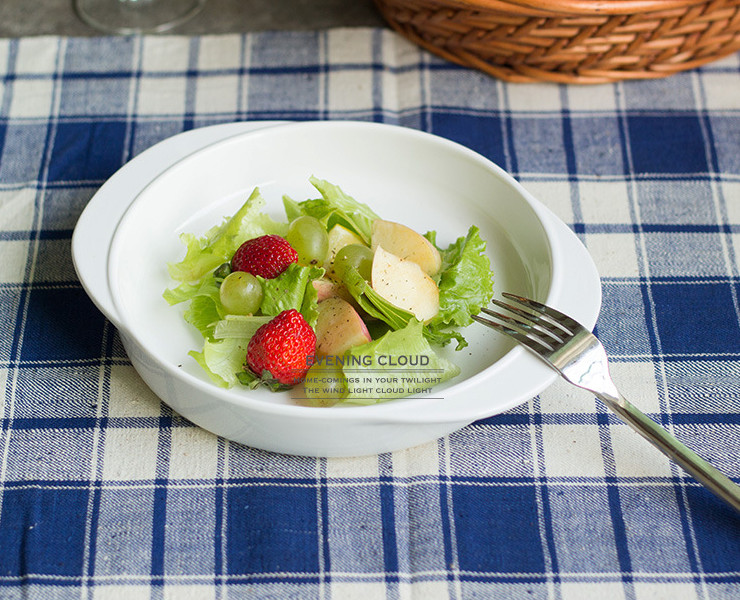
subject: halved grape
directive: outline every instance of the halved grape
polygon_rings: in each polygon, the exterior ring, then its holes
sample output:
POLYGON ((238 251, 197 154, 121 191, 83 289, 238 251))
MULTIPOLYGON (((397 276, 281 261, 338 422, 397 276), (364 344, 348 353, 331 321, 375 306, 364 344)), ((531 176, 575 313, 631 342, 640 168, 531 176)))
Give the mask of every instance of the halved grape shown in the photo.
POLYGON ((371 277, 373 257, 373 253, 371 249, 366 246, 358 244, 350 244, 339 250, 335 256, 333 265, 335 273, 340 279, 344 279, 344 272, 346 268, 350 266, 355 268, 364 279, 369 281, 371 277))
POLYGON ((323 362, 319 362, 311 366, 306 375, 304 382, 304 390, 307 398, 312 406, 323 407, 331 406, 344 399, 348 394, 348 381, 340 366, 323 362))
POLYGON ((305 265, 314 265, 321 266, 327 258, 329 247, 328 233, 319 220, 310 216, 301 216, 292 221, 285 237, 298 254, 298 263, 305 265))
POLYGON ((219 291, 221 303, 229 314, 240 315, 251 315, 257 312, 261 304, 263 296, 263 291, 260 281, 253 275, 249 273, 241 271, 237 271, 230 274, 223 280, 219 291))

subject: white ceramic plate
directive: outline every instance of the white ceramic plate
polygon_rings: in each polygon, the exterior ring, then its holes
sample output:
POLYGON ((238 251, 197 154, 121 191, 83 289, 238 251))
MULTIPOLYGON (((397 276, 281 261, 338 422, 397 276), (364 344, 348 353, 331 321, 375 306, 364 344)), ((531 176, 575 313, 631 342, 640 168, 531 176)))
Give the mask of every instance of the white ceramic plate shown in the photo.
POLYGON ((73 238, 73 255, 81 281, 96 304, 119 329, 134 366, 159 396, 187 417, 222 436, 270 450, 324 456, 363 454, 400 448, 440 436, 477 419, 502 412, 541 392, 555 378, 551 371, 509 341, 481 327, 471 326, 464 332, 471 345, 462 352, 445 349, 445 353, 464 369, 461 376, 422 398, 403 399, 377 406, 327 409, 297 406, 289 394, 273 394, 265 390, 221 390, 213 385, 186 352, 200 345, 199 336, 183 322, 180 309, 172 309, 160 297, 165 287, 172 285, 163 267, 184 253, 177 236, 183 231, 200 233, 233 212, 255 185, 260 185, 273 217, 283 218, 280 198, 285 192, 298 201, 317 194, 306 180, 313 174, 331 181, 384 216, 421 230, 436 229, 440 243, 449 243, 475 223, 486 238, 498 289, 538 297, 569 313, 591 328, 600 307, 600 284, 592 261, 572 232, 511 179, 480 156, 451 142, 412 130, 375 124, 326 122, 293 124, 261 123, 226 124, 185 133, 157 145, 129 163, 101 188, 81 217, 73 238), (260 435, 254 425, 262 419, 269 434, 260 435), (328 441, 339 426, 349 433, 328 441), (551 270, 550 252, 557 256, 555 271, 551 270), (299 423, 311 433, 295 434, 299 423))
POLYGON ((233 135, 286 124, 284 121, 263 121, 259 122, 229 123, 210 126, 192 130, 167 138, 144 151, 127 163, 105 182, 89 202, 77 222, 72 239, 72 252, 74 264, 82 285, 96 306, 115 324, 115 310, 107 283, 108 251, 115 231, 123 215, 137 196, 159 175, 174 164, 197 150, 233 135))

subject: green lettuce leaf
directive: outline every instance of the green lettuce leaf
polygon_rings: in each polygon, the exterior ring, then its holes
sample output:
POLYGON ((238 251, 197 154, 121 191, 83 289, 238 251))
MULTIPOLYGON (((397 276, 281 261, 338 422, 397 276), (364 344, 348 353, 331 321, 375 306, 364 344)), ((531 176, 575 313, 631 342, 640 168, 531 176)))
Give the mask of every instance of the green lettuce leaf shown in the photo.
POLYGON ((182 261, 168 264, 168 270, 171 277, 177 281, 188 282, 197 281, 207 273, 230 259, 240 244, 249 239, 267 234, 285 235, 287 231, 287 224, 277 222, 262 211, 266 201, 256 187, 245 203, 232 217, 224 219, 223 223, 210 229, 204 236, 199 238, 192 234, 184 233, 180 237, 186 248, 186 254, 182 261))
POLYGON ((190 356, 194 358, 209 376, 213 382, 222 387, 228 388, 238 384, 252 385, 256 381, 255 385, 259 384, 258 378, 252 373, 244 368, 249 341, 260 327, 271 320, 271 316, 253 316, 227 315, 222 319, 211 324, 212 336, 204 340, 203 348, 200 352, 194 351, 189 352, 190 356))
POLYGON ((195 359, 216 385, 226 388, 232 387, 240 382, 240 376, 244 371, 243 366, 245 362, 248 342, 247 338, 226 338, 219 340, 205 340, 202 352, 190 351, 189 355, 195 359))
POLYGON ((208 278, 204 278, 194 283, 183 283, 173 289, 166 289, 163 294, 164 299, 171 305, 175 305, 189 300, 200 295, 212 295, 213 287, 217 293, 218 289, 212 276, 208 278))
POLYGON ((347 289, 360 307, 370 316, 385 322, 394 330, 404 328, 414 316, 409 312, 395 306, 383 298, 371 287, 370 283, 361 276, 356 268, 350 266, 345 269, 343 281, 347 289))
POLYGON ((313 286, 313 281, 322 278, 325 272, 323 268, 317 267, 310 267, 302 303, 299 310, 308 324, 315 329, 319 313, 318 308, 318 294, 317 289, 313 286))
MULTIPOLYGON (((299 310, 310 325, 314 327, 318 316, 317 292, 311 282, 323 276, 324 270, 318 267, 304 267, 293 263, 283 274, 273 279, 259 278, 263 287, 263 301, 259 311, 267 320, 285 310, 292 308, 299 310)), ((196 283, 183 283, 173 289, 166 289, 163 295, 166 301, 172 305, 187 301, 191 302, 183 315, 186 321, 196 327, 205 339, 212 340, 224 337, 237 337, 232 333, 228 336, 223 335, 225 323, 236 323, 240 321, 233 315, 228 315, 221 302, 219 292, 220 279, 209 273, 196 283)))
POLYGON ((433 387, 458 375, 461 371, 458 367, 435 352, 423 334, 423 324, 413 318, 405 327, 396 331, 390 331, 375 341, 352 348, 347 352, 352 360, 346 362, 342 372, 347 378, 348 395, 342 402, 352 404, 372 404, 401 397, 425 394, 433 387))
POLYGON ((163 296, 168 303, 172 305, 187 301, 191 301, 184 314, 184 319, 195 327, 206 339, 212 338, 214 324, 224 317, 225 312, 219 298, 219 281, 210 273, 199 281, 195 283, 184 283, 174 289, 166 289, 163 296))
POLYGON ((371 231, 373 221, 380 217, 366 205, 357 201, 345 193, 337 186, 326 181, 311 176, 310 182, 321 194, 321 198, 297 202, 286 196, 282 199, 289 222, 300 216, 305 215, 314 217, 324 224, 328 232, 334 225, 339 224, 358 235, 366 244, 370 244, 371 231))
POLYGON ((266 280, 261 278, 264 290, 264 297, 260 316, 239 316, 226 314, 220 302, 217 280, 211 273, 196 284, 182 284, 174 290, 166 290, 165 297, 171 304, 188 300, 190 304, 184 315, 185 319, 199 330, 205 339, 201 352, 193 351, 189 353, 216 384, 222 387, 231 387, 239 383, 252 387, 260 385, 260 379, 249 371, 243 368, 248 344, 257 329, 282 311, 291 308, 300 310, 309 324, 314 327, 318 315, 316 290, 311 282, 323 275, 323 269, 292 264, 285 272, 276 278, 266 280))
POLYGON ((259 278, 263 287, 263 299, 260 309, 262 315, 275 316, 285 310, 294 309, 300 311, 309 325, 314 326, 318 315, 317 302, 317 294, 312 282, 322 277, 325 269, 313 266, 309 267, 293 263, 281 274, 277 277, 272 279, 259 278))
POLYGON ((471 315, 479 312, 481 307, 489 304, 493 295, 493 276, 489 260, 485 253, 486 243, 480 238, 479 229, 475 226, 471 226, 466 236, 459 238, 445 250, 441 250, 442 264, 439 276, 440 306, 439 313, 427 324, 433 332, 453 326, 464 327, 472 323, 471 315))
POLYGON ((217 340, 237 338, 241 338, 249 341, 260 327, 270 321, 274 317, 268 316, 226 315, 223 319, 216 322, 213 328, 213 339, 217 340))
MULTIPOLYGON (((398 330, 406 327, 411 320, 415 318, 413 314, 395 306, 379 295, 354 267, 350 267, 345 270, 344 277, 344 284, 359 306, 369 315, 385 323, 393 330, 398 330)), ((461 349, 468 344, 458 331, 452 330, 446 330, 441 327, 432 328, 425 325, 423 329, 423 335, 432 343, 443 346, 456 339, 458 343, 457 349, 461 349)))

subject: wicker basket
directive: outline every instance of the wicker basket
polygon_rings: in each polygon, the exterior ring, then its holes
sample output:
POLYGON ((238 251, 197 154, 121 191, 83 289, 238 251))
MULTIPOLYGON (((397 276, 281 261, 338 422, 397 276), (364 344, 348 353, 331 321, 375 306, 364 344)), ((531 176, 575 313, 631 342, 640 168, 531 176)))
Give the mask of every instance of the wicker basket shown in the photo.
POLYGON ((374 0, 380 11, 393 28, 417 44, 446 59, 481 70, 504 80, 518 82, 547 81, 565 83, 598 83, 630 79, 656 78, 693 68, 740 50, 740 0, 374 0))

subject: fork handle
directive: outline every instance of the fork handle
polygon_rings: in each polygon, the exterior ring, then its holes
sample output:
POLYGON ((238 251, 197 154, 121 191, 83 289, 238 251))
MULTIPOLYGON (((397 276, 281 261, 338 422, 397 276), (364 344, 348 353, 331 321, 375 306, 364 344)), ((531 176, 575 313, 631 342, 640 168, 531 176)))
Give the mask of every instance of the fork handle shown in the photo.
POLYGON ((643 413, 628 401, 620 394, 616 397, 603 394, 595 394, 624 421, 667 456, 712 492, 740 513, 740 487, 713 466, 671 435, 667 430, 643 413))

